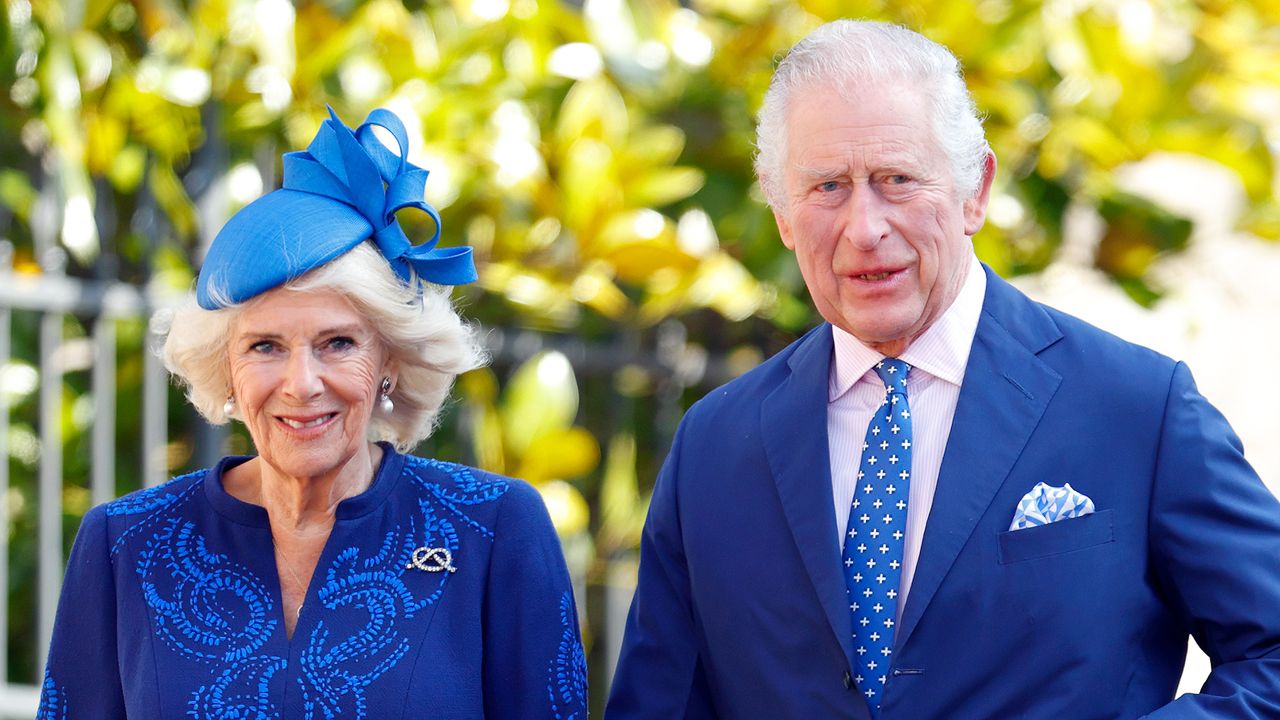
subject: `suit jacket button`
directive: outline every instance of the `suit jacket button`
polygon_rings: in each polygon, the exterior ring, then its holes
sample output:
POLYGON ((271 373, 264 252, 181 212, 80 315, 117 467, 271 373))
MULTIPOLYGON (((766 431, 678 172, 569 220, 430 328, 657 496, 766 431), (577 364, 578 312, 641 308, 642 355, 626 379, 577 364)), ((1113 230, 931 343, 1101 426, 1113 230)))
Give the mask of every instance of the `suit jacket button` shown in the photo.
POLYGON ((853 680, 850 672, 846 670, 843 676, 843 684, 845 689, 851 689, 853 685, 853 680))

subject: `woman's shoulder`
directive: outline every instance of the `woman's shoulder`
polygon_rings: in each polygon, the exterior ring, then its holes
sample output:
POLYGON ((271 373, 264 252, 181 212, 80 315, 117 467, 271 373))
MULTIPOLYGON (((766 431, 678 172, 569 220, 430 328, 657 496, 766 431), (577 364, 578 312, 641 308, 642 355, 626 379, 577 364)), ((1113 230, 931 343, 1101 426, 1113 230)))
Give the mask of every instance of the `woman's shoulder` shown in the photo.
POLYGON ((530 515, 546 517, 547 513, 540 493, 527 482, 466 465, 429 458, 406 456, 405 472, 410 474, 417 485, 441 500, 457 506, 487 506, 505 518, 524 518, 530 515))
POLYGON ((404 471, 416 485, 438 495, 474 503, 490 502, 503 497, 519 481, 477 468, 441 460, 410 455, 405 455, 404 471))
POLYGON ((95 542, 94 538, 105 540, 110 549, 110 556, 114 558, 138 531, 176 513, 181 513, 187 502, 201 486, 201 482, 209 471, 205 469, 173 478, 160 485, 135 491, 92 508, 83 517, 77 535, 77 544, 95 542))
POLYGON ((152 512, 180 504, 199 488, 211 469, 205 468, 187 474, 175 477, 160 485, 135 491, 107 503, 103 507, 104 514, 110 517, 133 515, 152 512))

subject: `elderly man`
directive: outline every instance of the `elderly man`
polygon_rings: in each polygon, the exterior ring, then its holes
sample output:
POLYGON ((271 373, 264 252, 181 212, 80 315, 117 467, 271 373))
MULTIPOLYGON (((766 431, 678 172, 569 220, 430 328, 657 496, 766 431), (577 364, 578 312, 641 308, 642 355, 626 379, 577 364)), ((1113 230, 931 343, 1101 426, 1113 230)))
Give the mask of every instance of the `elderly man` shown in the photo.
POLYGON ((657 484, 642 542, 639 583, 609 704, 607 720, 695 718, 1086 719, 1280 717, 1280 507, 1244 459, 1239 441, 1221 415, 1197 392, 1187 367, 1029 300, 977 262, 969 237, 981 228, 996 164, 953 55, 908 29, 876 23, 840 21, 821 27, 795 47, 778 68, 760 114, 758 172, 785 244, 794 254, 824 323, 764 364, 704 398, 686 415, 657 484), (1215 667, 1201 693, 1174 698, 1189 634, 1206 650, 1215 667))

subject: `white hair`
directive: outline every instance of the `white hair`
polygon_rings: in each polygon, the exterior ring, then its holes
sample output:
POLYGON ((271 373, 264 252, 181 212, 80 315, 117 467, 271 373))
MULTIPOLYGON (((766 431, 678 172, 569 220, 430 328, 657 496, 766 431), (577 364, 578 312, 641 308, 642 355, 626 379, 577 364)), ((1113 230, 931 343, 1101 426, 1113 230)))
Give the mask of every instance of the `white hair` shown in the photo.
POLYGON ((787 152, 787 117, 793 93, 802 88, 813 92, 816 84, 823 83, 822 92, 839 92, 841 88, 864 83, 897 83, 916 90, 930 101, 930 117, 934 138, 950 160, 953 181, 963 197, 972 197, 979 191, 989 148, 975 104, 966 86, 958 60, 948 49, 913 31, 897 25, 871 21, 838 20, 820 26, 794 46, 777 67, 758 115, 755 168, 767 201, 774 210, 782 210, 784 166, 787 152))
MULTIPOLYGON (((372 244, 364 241, 344 255, 280 287, 286 291, 305 293, 335 292, 345 297, 367 320, 398 367, 398 379, 390 396, 396 408, 388 415, 376 409, 370 421, 370 439, 390 441, 401 452, 410 450, 433 432, 441 408, 457 374, 483 365, 487 359, 474 329, 463 321, 452 305, 447 287, 426 285, 419 297, 417 279, 406 285, 372 244)), ((254 300, 213 311, 201 309, 192 299, 173 313, 161 352, 164 364, 186 390, 191 404, 210 422, 218 426, 229 421, 223 406, 231 394, 228 346, 234 321, 254 300)))

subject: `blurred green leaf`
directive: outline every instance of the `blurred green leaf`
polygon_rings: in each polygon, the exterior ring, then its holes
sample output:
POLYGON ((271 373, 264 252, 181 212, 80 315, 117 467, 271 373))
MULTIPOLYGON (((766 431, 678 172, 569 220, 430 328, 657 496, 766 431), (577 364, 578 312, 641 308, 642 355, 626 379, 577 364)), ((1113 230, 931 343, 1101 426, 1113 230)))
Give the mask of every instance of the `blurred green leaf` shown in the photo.
POLYGON ((0 202, 20 220, 27 221, 32 205, 37 197, 37 193, 26 176, 22 172, 12 169, 0 169, 0 202))
POLYGON ((516 475, 534 484, 555 479, 572 479, 583 475, 595 469, 599 460, 599 447, 594 437, 582 427, 568 427, 570 428, 545 430, 533 438, 523 452, 516 475))
POLYGON ((550 515, 557 532, 562 538, 581 534, 587 529, 590 517, 590 507, 580 491, 572 485, 562 480, 551 480, 546 482, 535 484, 535 488, 539 491, 550 515))
POLYGON ((507 447, 517 455, 523 455, 530 447, 534 439, 546 433, 566 430, 570 427, 578 409, 578 392, 574 371, 567 357, 556 351, 544 351, 534 355, 517 369, 505 387, 500 412, 504 437, 507 447))
POLYGON ((601 141, 607 145, 620 148, 627 136, 630 123, 628 110, 621 94, 615 86, 602 79, 576 82, 562 101, 555 130, 555 140, 560 147, 570 147, 581 138, 589 138, 601 141))
POLYGON ((641 205, 656 207, 661 207, 686 198, 695 193, 702 185, 704 181, 703 173, 695 168, 682 167, 656 169, 642 174, 625 184, 630 200, 641 205))
POLYGON ((638 546, 643 523, 648 511, 649 499, 641 497, 636 469, 638 449, 634 434, 625 432, 615 435, 609 442, 607 459, 600 487, 600 526, 597 536, 601 551, 606 554, 625 550, 638 546))
POLYGON ((196 225, 196 217, 195 208, 171 165, 156 161, 150 167, 149 186, 157 201, 180 236, 189 236, 194 232, 196 225))
POLYGON ((1144 279, 1153 261, 1163 253, 1186 248, 1193 225, 1188 219, 1174 214, 1142 198, 1124 193, 1116 192, 1104 197, 1099 205, 1099 213, 1107 224, 1095 256, 1095 263, 1101 269, 1121 281, 1121 286, 1138 302, 1146 306, 1157 300, 1161 293, 1144 279))
POLYGON ((1242 230, 1270 240, 1280 240, 1280 202, 1273 198, 1263 204, 1256 207, 1245 215, 1240 224, 1242 230))

